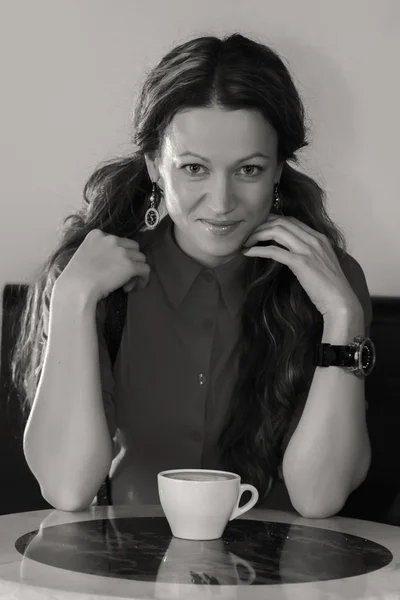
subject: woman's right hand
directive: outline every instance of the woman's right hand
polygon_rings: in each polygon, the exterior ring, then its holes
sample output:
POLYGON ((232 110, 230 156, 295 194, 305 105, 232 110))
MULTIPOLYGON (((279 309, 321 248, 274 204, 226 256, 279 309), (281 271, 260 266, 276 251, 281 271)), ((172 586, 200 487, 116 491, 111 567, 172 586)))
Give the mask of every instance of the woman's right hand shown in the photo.
POLYGON ((125 292, 129 292, 135 287, 142 288, 147 285, 150 274, 150 268, 146 261, 146 257, 140 251, 138 242, 125 238, 103 233, 100 229, 94 229, 87 234, 84 240, 70 260, 58 279, 85 289, 98 301, 105 297, 113 291, 122 286, 125 292))

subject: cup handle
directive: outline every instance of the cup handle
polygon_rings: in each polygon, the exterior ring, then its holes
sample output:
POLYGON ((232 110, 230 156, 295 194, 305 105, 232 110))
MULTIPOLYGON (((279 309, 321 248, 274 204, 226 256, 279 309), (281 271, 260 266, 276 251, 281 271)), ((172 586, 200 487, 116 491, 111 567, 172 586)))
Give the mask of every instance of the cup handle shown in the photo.
POLYGON ((230 521, 236 518, 249 510, 254 507, 257 502, 259 498, 259 494, 256 488, 249 484, 241 484, 239 493, 236 505, 228 521, 230 521), (243 506, 239 508, 239 504, 242 494, 246 491, 251 491, 252 496, 248 502, 243 506))

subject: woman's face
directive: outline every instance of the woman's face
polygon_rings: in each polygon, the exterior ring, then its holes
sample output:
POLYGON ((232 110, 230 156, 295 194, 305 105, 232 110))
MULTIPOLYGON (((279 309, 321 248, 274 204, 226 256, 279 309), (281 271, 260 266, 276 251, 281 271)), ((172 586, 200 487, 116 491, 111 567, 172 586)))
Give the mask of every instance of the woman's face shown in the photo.
POLYGON ((206 266, 213 267, 231 260, 240 250, 252 231, 265 221, 272 207, 274 184, 279 181, 283 164, 277 164, 277 133, 259 112, 245 109, 230 111, 217 107, 191 109, 177 113, 167 128, 159 154, 153 161, 146 155, 146 162, 151 179, 157 182, 164 193, 165 206, 174 224, 175 240, 184 252, 206 266), (213 228, 211 223, 229 222, 235 224, 227 229, 213 228))

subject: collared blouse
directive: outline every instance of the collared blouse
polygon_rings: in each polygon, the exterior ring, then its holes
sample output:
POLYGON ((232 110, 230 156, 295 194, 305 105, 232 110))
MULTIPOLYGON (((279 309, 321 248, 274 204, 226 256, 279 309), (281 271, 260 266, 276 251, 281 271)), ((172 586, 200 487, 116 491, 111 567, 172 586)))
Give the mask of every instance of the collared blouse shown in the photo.
MULTIPOLYGON (((202 265, 183 252, 174 240, 172 220, 167 216, 156 230, 142 234, 145 255, 151 270, 148 287, 128 293, 126 321, 113 370, 103 335, 104 313, 98 312, 97 326, 103 399, 110 434, 114 441, 115 456, 110 471, 113 504, 158 504, 157 473, 163 470, 185 468, 223 469, 218 450, 218 438, 226 418, 238 367, 238 341, 243 296, 242 273, 247 258, 240 254, 227 263, 211 269, 202 265), (150 235, 153 243, 147 244, 150 235)), ((363 271, 357 261, 347 254, 341 266, 363 307, 367 334, 372 316, 371 300, 363 271)), ((283 481, 270 479, 270 493, 263 506, 272 508, 293 509, 283 481)), ((307 397, 302 395, 286 432, 282 450, 286 447, 300 418, 307 397)))

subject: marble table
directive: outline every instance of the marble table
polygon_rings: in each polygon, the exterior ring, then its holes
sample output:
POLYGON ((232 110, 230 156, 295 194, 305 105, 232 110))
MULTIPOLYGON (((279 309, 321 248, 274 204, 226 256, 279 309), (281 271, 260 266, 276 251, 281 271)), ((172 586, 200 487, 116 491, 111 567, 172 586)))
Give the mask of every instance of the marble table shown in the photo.
POLYGON ((85 512, 40 511, 0 516, 0 599, 54 600, 153 599, 215 600, 232 599, 257 600, 315 600, 400 599, 400 528, 371 522, 336 517, 322 520, 309 520, 289 512, 255 509, 228 524, 222 539, 204 542, 181 540, 173 538, 160 506, 135 508, 124 506, 117 507, 92 507, 85 512))

